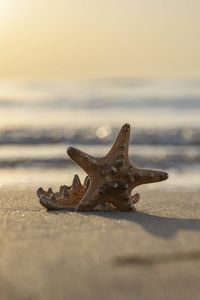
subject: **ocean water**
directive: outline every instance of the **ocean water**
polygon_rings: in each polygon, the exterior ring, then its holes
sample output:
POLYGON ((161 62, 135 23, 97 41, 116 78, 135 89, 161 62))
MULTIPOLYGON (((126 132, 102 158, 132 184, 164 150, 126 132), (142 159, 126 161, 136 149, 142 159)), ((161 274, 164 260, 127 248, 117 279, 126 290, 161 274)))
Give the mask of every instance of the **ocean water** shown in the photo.
POLYGON ((170 177, 168 181, 162 183, 149 185, 148 188, 185 189, 200 189, 200 81, 196 80, 184 81, 165 81, 124 78, 122 79, 102 79, 87 81, 71 82, 57 81, 49 82, 0 81, 0 186, 17 185, 24 187, 30 185, 47 187, 51 185, 57 187, 62 184, 70 184, 75 173, 79 174, 83 180, 85 173, 68 158, 66 151, 67 147, 72 145, 92 155, 101 157, 106 154, 121 126, 125 123, 130 123, 132 128, 129 153, 131 161, 139 167, 159 169, 169 172, 170 177))

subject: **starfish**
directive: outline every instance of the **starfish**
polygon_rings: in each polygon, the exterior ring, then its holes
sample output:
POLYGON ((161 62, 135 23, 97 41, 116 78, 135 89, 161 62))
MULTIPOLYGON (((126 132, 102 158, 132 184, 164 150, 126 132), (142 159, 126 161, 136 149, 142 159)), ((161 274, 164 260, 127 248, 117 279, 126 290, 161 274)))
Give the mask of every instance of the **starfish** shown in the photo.
POLYGON ((96 158, 81 151, 73 147, 69 147, 67 150, 68 154, 88 175, 90 179, 90 185, 83 197, 76 207, 76 211, 89 211, 100 205, 104 205, 108 203, 114 206, 116 209, 124 211, 130 210, 134 210, 134 205, 139 199, 139 194, 131 195, 132 190, 139 185, 167 180, 168 176, 167 172, 137 168, 130 163, 128 154, 130 135, 130 124, 124 124, 119 132, 111 149, 106 156, 100 158, 96 158))
POLYGON ((89 180, 88 176, 86 177, 83 186, 78 176, 79 175, 75 175, 71 186, 63 185, 60 187, 59 192, 53 193, 52 189, 50 187, 47 192, 42 188, 40 187, 37 191, 37 195, 39 199, 41 205, 45 207, 48 210, 58 210, 63 209, 74 208, 79 202, 83 197, 89 186, 89 180))

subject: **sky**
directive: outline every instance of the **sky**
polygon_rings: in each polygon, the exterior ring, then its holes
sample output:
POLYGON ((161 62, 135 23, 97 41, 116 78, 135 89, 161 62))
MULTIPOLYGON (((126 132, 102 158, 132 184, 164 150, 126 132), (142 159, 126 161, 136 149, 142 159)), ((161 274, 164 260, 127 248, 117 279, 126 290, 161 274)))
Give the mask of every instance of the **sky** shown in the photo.
POLYGON ((120 77, 193 78, 200 78, 200 0, 194 0, 72 0, 0 0, 0 79, 66 79, 71 80, 78 79, 120 77))

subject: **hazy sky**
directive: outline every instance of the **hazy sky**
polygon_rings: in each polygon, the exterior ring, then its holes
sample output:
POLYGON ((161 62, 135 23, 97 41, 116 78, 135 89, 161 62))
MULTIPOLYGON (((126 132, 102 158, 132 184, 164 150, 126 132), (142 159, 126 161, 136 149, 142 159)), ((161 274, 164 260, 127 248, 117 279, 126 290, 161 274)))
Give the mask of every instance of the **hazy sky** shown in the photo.
POLYGON ((0 0, 0 78, 46 78, 77 79, 81 78, 134 76, 167 77, 200 77, 200 0, 194 0, 0 0))

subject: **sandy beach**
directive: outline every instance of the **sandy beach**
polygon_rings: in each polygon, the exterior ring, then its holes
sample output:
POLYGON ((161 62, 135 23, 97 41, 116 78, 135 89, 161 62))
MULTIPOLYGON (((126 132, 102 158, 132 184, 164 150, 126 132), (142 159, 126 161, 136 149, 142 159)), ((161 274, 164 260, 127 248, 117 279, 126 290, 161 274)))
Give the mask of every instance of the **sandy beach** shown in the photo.
POLYGON ((137 212, 76 213, 72 212, 53 212, 49 213, 38 203, 34 190, 12 189, 5 188, 0 191, 1 196, 0 201, 0 243, 1 247, 0 264, 0 289, 1 299, 71 299, 98 299, 118 300, 123 299, 186 299, 199 299, 200 263, 200 201, 200 192, 183 192, 147 191, 141 192, 141 199, 137 206, 137 212))

